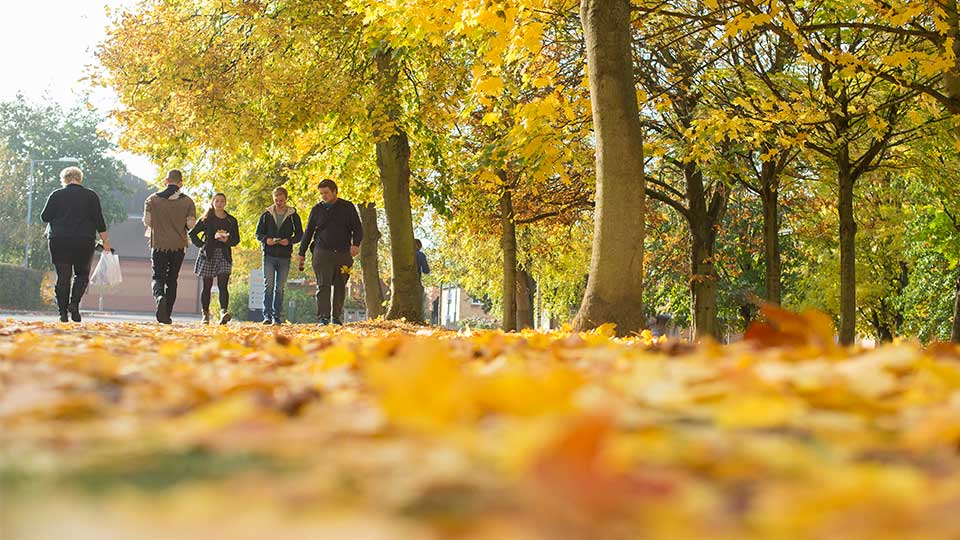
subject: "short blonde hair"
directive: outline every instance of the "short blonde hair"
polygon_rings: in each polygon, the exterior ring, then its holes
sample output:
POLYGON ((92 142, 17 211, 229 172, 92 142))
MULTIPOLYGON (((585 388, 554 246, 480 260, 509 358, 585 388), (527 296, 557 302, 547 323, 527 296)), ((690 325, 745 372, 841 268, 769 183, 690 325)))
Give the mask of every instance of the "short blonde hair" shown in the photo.
POLYGON ((61 183, 65 185, 73 181, 82 182, 83 178, 83 171, 78 167, 72 166, 63 169, 60 173, 60 177, 61 183))

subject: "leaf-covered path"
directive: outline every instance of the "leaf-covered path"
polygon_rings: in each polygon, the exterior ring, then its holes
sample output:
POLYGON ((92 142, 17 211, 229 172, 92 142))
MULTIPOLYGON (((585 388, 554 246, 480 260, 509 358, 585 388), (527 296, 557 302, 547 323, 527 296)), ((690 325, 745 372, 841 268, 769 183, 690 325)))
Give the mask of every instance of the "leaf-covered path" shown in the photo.
POLYGON ((605 328, 589 335, 481 332, 466 335, 379 323, 326 329, 289 325, 278 331, 249 323, 214 328, 197 325, 0 323, 0 532, 5 539, 86 538, 296 538, 723 539, 957 539, 960 531, 960 349, 946 345, 925 350, 909 342, 861 352, 833 346, 832 331, 816 314, 771 313, 772 325, 756 328, 748 341, 733 346, 656 344, 647 336, 618 341, 605 328))

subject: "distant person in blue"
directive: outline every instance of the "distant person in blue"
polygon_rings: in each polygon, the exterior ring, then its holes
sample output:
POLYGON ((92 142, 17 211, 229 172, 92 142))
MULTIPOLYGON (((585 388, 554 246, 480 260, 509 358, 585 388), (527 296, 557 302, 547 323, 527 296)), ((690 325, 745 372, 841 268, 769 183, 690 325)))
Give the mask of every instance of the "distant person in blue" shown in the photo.
POLYGON ((263 254, 262 264, 264 272, 264 315, 263 324, 280 325, 283 321, 282 311, 285 285, 289 273, 294 244, 298 243, 303 235, 302 222, 295 208, 287 205, 288 193, 284 187, 276 187, 272 193, 274 204, 266 209, 260 217, 256 231, 257 239, 261 242, 263 254))
POLYGON ((430 318, 426 316, 427 312, 425 291, 422 282, 422 275, 426 274, 430 274, 430 269, 425 255, 422 251, 422 243, 420 239, 415 239, 415 243, 416 251, 415 255, 417 267, 419 296, 421 300, 421 309, 424 316, 424 320, 430 320, 430 318))
POLYGON ((61 322, 68 322, 68 313, 73 322, 82 322, 79 307, 80 302, 89 282, 90 268, 95 249, 95 243, 97 235, 102 239, 104 250, 111 251, 99 197, 95 192, 82 186, 83 172, 77 167, 69 167, 61 170, 60 177, 63 187, 52 192, 41 213, 41 220, 49 225, 48 239, 51 258, 57 273, 55 296, 61 322))

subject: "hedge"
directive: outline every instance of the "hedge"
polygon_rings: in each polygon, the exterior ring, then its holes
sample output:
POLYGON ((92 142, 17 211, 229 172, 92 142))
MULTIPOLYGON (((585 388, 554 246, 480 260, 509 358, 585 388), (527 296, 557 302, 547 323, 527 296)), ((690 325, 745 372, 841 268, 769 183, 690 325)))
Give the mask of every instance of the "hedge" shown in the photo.
POLYGON ((0 307, 22 309, 37 309, 42 308, 41 287, 43 272, 36 270, 8 264, 0 264, 0 307))
MULTIPOLYGON (((283 318, 292 323, 316 323, 316 303, 314 288, 289 284, 285 287, 283 318)), ((230 284, 230 311, 235 320, 244 321, 248 319, 249 281, 244 281, 230 284)), ((345 303, 345 308, 358 308, 363 306, 348 296, 345 303)), ((213 295, 211 302, 211 310, 216 313, 218 303, 216 295, 213 295)))

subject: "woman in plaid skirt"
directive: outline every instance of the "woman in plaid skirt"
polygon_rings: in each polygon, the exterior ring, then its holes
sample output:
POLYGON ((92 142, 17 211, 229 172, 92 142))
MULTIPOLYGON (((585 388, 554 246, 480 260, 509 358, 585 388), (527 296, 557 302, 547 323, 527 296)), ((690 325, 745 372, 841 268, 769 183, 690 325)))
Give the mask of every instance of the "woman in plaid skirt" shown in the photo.
POLYGON ((210 323, 210 310, 211 293, 214 277, 217 280, 221 313, 220 324, 226 324, 231 318, 228 308, 229 299, 228 284, 232 268, 232 247, 238 245, 240 240, 238 220, 225 211, 226 197, 223 193, 217 193, 213 196, 209 208, 190 233, 190 237, 195 245, 201 248, 194 272, 201 278, 203 287, 201 297, 203 313, 203 324, 210 323))

